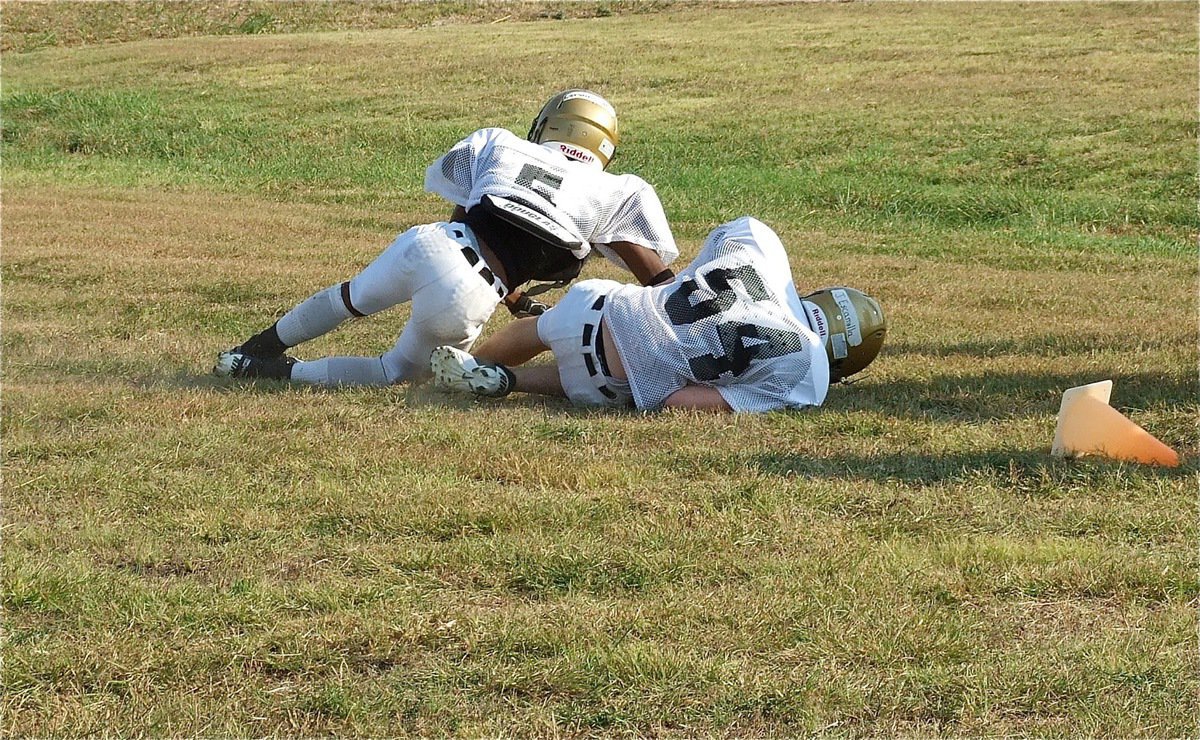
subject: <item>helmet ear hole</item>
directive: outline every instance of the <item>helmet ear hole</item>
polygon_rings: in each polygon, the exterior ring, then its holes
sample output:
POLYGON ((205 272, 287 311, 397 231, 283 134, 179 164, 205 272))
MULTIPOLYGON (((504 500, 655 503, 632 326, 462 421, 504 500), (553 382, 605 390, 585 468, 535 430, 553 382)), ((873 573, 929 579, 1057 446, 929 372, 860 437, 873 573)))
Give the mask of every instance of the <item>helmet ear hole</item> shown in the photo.
POLYGON ((541 134, 546 122, 545 118, 539 116, 532 121, 529 131, 527 135, 527 140, 531 142, 538 142, 541 134))

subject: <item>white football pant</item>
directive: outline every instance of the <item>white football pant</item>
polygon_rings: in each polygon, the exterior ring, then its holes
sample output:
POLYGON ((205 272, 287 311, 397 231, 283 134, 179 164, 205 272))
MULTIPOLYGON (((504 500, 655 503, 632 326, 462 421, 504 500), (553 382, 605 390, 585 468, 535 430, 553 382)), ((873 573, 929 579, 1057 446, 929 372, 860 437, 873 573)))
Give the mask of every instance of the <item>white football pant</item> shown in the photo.
POLYGON ((620 283, 611 280, 591 279, 574 284, 560 301, 545 313, 538 317, 537 330, 539 338, 554 354, 563 391, 572 402, 579 405, 620 407, 631 406, 633 402, 628 382, 609 377, 602 359, 600 325, 602 318, 603 298, 620 283))
POLYGON ((379 357, 329 357, 293 365, 291 380, 321 385, 383 385, 416 380, 429 376, 430 354, 435 347, 447 345, 468 351, 500 301, 503 287, 487 282, 477 269, 483 262, 473 266, 463 254, 464 248, 477 250, 470 230, 463 224, 442 222, 414 227, 398 236, 383 253, 354 278, 316 293, 284 315, 276 326, 281 340, 290 347, 326 334, 349 318, 374 314, 405 302, 411 302, 411 314, 393 347, 379 357))

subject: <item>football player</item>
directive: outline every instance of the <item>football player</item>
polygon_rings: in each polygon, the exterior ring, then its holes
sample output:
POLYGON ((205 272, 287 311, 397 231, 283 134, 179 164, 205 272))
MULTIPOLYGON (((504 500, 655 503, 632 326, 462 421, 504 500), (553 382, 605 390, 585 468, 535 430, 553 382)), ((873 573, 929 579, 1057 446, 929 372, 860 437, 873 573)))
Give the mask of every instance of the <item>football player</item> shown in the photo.
POLYGON ((606 173, 618 143, 617 115, 610 103, 590 90, 572 89, 554 95, 539 112, 524 140, 501 128, 485 128, 468 135, 427 168, 424 188, 456 204, 450 221, 417 226, 400 235, 358 275, 313 294, 270 326, 233 349, 220 353, 212 372, 219 376, 286 379, 320 385, 385 385, 428 377, 431 351, 442 344, 467 350, 502 299, 515 315, 538 315, 546 308, 519 290, 528 281, 539 280, 562 286, 578 275, 583 261, 593 249, 630 272, 644 286, 668 281, 675 276, 667 266, 679 254, 656 191, 638 176, 606 173), (411 302, 411 315, 393 347, 379 357, 328 357, 305 363, 287 355, 287 349, 327 333, 349 319, 374 314, 404 302, 411 302))
POLYGON ((475 356, 453 347, 441 347, 432 352, 431 365, 437 386, 486 397, 499 397, 517 391, 565 397, 580 405, 631 406, 646 410, 675 407, 731 412, 756 412, 821 405, 831 382, 839 382, 867 366, 879 354, 886 332, 887 322, 878 301, 856 290, 842 287, 819 290, 801 298, 795 288, 785 250, 775 232, 758 220, 744 216, 712 231, 697 258, 668 285, 641 287, 596 279, 577 282, 557 305, 542 315, 510 323, 480 346, 475 356), (554 353, 556 365, 515 367, 548 349, 554 353))

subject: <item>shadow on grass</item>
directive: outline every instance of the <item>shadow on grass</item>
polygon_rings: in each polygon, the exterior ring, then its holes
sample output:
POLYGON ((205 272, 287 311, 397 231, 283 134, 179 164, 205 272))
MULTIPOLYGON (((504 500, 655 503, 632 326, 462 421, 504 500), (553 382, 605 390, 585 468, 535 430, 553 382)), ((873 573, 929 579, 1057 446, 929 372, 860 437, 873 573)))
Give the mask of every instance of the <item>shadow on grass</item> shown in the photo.
MULTIPOLYGON (((1098 349, 1120 349, 1113 346, 1113 340, 1107 337, 1100 339, 1087 335, 1044 335, 1040 336, 1012 338, 989 337, 983 339, 945 344, 918 343, 889 340, 884 349, 884 356, 902 356, 939 357, 962 356, 995 359, 1006 356, 1021 357, 1058 357, 1087 355, 1098 349)), ((1141 348, 1177 350, 1175 337, 1139 337, 1137 343, 1141 348)))
POLYGON ((599 413, 636 416, 641 414, 635 410, 578 408, 565 399, 523 394, 517 394, 501 399, 485 399, 437 388, 428 381, 384 387, 327 387, 264 379, 234 379, 218 377, 188 369, 182 369, 172 375, 156 376, 138 375, 132 382, 141 389, 168 388, 207 390, 223 394, 236 394, 273 395, 297 392, 325 396, 360 396, 364 394, 385 394, 392 400, 404 406, 415 408, 456 410, 477 409, 482 413, 490 410, 519 409, 541 410, 573 417, 591 416, 599 413))
POLYGON ((982 372, 977 374, 936 376, 928 380, 905 380, 885 382, 867 382, 832 388, 826 401, 825 408, 841 411, 870 411, 890 416, 939 421, 982 421, 1057 414, 1063 392, 1069 388, 1108 379, 1114 380, 1111 404, 1123 412, 1152 409, 1189 408, 1194 412, 1197 407, 1197 381, 1170 373, 1100 374, 1090 371, 1077 373, 982 372))
MULTIPOLYGON (((868 412, 872 414, 932 422, 976 422, 1056 415, 1065 389, 1105 379, 1113 380, 1112 406, 1127 414, 1150 410, 1183 410, 1195 416, 1199 391, 1195 380, 1167 373, 1114 374, 1104 379, 1093 372, 1052 374, 983 372, 970 375, 945 375, 926 380, 875 381, 868 376, 865 382, 831 388, 823 408, 798 412, 807 414, 868 412)), ((564 399, 517 394, 499 400, 479 399, 438 389, 428 382, 384 388, 326 388, 269 380, 236 381, 182 369, 170 375, 154 377, 132 372, 134 384, 144 389, 157 387, 201 389, 219 392, 272 395, 282 393, 345 394, 388 393, 390 400, 414 408, 477 409, 481 412, 504 409, 529 409, 572 416, 590 416, 599 413, 637 418, 643 414, 634 410, 601 410, 574 407, 564 399)))
MULTIPOLYGON (((905 451, 878 455, 841 455, 817 457, 803 454, 773 453, 749 456, 741 461, 746 467, 774 476, 805 478, 929 485, 950 481, 989 480, 1019 491, 1061 491, 1080 488, 1095 490, 1126 488, 1132 481, 1152 478, 1178 480, 1196 477, 1198 468, 1195 460, 1187 461, 1178 468, 1163 468, 1091 458, 1063 460, 1050 457, 1048 444, 1045 450, 997 450, 981 452, 940 454, 905 451)), ((724 458, 719 465, 728 466, 731 462, 724 458)))

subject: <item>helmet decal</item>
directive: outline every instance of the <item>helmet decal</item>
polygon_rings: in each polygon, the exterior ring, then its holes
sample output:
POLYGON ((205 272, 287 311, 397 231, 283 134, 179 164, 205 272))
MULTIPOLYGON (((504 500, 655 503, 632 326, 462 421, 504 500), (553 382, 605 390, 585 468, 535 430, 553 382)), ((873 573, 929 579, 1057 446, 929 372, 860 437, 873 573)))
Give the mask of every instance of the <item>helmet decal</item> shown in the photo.
POLYGON ((851 346, 856 346, 862 343, 862 337, 860 331, 858 313, 845 290, 841 289, 835 289, 830 292, 841 311, 846 332, 846 338, 851 346))
POLYGON ((547 141, 543 145, 560 152, 568 157, 588 164, 599 163, 598 157, 594 154, 585 149, 568 143, 552 141, 547 141))
POLYGON ((849 355, 849 350, 847 344, 847 338, 845 333, 836 333, 830 336, 830 348, 832 352, 834 360, 843 359, 849 355))
POLYGON ((805 300, 803 303, 807 311, 810 326, 823 342, 829 335, 829 327, 823 310, 816 304, 805 300))
POLYGON ((615 117, 617 115, 615 109, 608 101, 592 92, 584 90, 570 91, 563 95, 559 103, 560 109, 563 104, 570 100, 581 99, 604 108, 609 114, 615 117))

